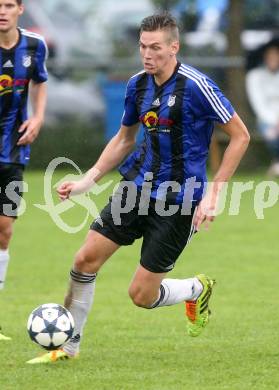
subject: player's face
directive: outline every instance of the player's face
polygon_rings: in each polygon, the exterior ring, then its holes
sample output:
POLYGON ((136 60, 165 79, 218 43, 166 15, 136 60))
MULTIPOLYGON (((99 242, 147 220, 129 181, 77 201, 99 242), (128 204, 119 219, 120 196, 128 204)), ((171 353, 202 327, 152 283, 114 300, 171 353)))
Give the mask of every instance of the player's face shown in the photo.
POLYGON ((272 47, 267 50, 264 57, 265 62, 268 68, 273 72, 275 72, 279 70, 279 49, 275 48, 272 47))
POLYGON ((159 30, 157 31, 144 31, 141 33, 139 45, 140 45, 140 52, 144 68, 147 73, 155 75, 162 73, 168 66, 172 61, 174 57, 177 53, 179 48, 179 44, 177 41, 171 42, 170 39, 170 35, 168 31, 159 30))
POLYGON ((18 21, 19 16, 23 13, 23 5, 18 5, 17 1, 15 0, 0 0, 0 32, 4 33, 16 28, 18 21))

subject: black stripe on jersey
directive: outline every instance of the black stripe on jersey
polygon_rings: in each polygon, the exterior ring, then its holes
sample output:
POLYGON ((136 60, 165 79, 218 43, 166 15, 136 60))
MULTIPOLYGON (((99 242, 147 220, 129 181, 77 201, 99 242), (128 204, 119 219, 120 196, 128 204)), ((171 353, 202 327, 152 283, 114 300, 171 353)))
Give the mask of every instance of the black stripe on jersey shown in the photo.
MULTIPOLYGON (((171 94, 175 96, 175 104, 169 108, 169 119, 173 121, 174 125, 171 130, 170 136, 172 161, 171 165, 171 169, 170 176, 169 180, 183 185, 185 179, 184 176, 184 154, 183 137, 183 133, 186 129, 183 129, 183 104, 187 79, 186 77, 177 73, 176 78, 174 89, 171 94)), ((169 187, 166 197, 166 201, 171 204, 176 202, 178 192, 169 187)))
MULTIPOLYGON (((146 150, 146 134, 144 142, 141 145, 140 157, 135 162, 131 169, 125 174, 125 178, 132 181, 137 177, 140 170, 145 160, 146 150)), ((144 101, 148 79, 148 75, 144 72, 139 78, 136 83, 136 97, 137 105, 139 105, 139 114, 141 111, 141 107, 144 101)))
MULTIPOLYGON (((0 96, 1 113, 0 120, 0 153, 5 147, 3 141, 3 137, 5 128, 7 124, 6 118, 9 110, 11 109, 13 101, 13 93, 7 93, 0 96)), ((1 76, 5 75, 9 76, 13 80, 14 78, 15 56, 15 50, 12 49, 10 50, 1 49, 1 76)), ((2 76, 2 83, 6 82, 2 76)), ((3 85, 4 89, 6 87, 3 85)))
MULTIPOLYGON (((152 131, 150 134, 151 141, 152 155, 152 160, 151 171, 153 174, 153 183, 152 192, 156 187, 156 183, 160 169, 161 165, 160 146, 159 135, 157 131, 152 131)), ((162 97, 164 93, 165 83, 160 87, 156 86, 155 91, 156 91, 152 101, 156 99, 162 100, 162 97)), ((155 109, 151 109, 156 112, 159 118, 160 116, 160 107, 156 107, 155 109)))
POLYGON ((172 163, 172 167, 170 180, 175 181, 182 185, 184 181, 184 161, 183 156, 184 154, 182 138, 183 134, 183 125, 182 121, 183 117, 183 103, 187 78, 181 74, 177 74, 175 87, 173 93, 176 97, 176 104, 170 108, 169 113, 169 118, 180 126, 175 126, 171 132, 171 146, 173 159, 172 163))

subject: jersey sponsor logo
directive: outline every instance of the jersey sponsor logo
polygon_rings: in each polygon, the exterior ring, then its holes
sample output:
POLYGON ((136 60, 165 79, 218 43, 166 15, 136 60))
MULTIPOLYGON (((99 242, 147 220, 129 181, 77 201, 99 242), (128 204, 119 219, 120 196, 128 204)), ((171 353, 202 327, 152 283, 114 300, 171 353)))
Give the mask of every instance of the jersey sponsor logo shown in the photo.
POLYGON ((9 60, 5 62, 3 66, 3 68, 13 68, 14 66, 11 60, 9 60))
POLYGON ((2 96, 9 93, 15 93, 13 92, 22 93, 24 90, 29 81, 26 79, 14 79, 8 75, 4 74, 0 76, 0 96, 2 96))
POLYGON ((152 128, 157 126, 159 119, 156 112, 152 111, 151 111, 146 114, 145 115, 143 119, 143 123, 149 128, 153 127, 152 128))
POLYGON ((174 123, 174 121, 170 119, 161 117, 159 118, 156 112, 152 111, 148 111, 145 115, 140 117, 141 122, 147 127, 150 132, 155 130, 158 131, 168 133, 170 132, 170 129, 167 127, 171 127, 174 123))
POLYGON ((22 65, 27 68, 31 66, 32 62, 31 57, 30 55, 25 55, 24 57, 23 55, 22 61, 22 65))
POLYGON ((167 103, 169 107, 171 107, 175 105, 176 95, 170 95, 168 101, 168 103, 167 103))

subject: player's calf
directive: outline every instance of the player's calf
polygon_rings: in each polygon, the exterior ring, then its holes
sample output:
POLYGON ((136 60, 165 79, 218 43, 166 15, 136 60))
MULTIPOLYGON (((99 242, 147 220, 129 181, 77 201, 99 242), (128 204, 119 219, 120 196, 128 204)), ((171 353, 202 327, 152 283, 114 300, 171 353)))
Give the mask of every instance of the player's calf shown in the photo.
POLYGON ((81 273, 83 272, 87 273, 94 274, 98 271, 101 265, 96 255, 88 253, 81 248, 76 254, 75 256, 74 265, 74 269, 81 273))
POLYGON ((129 295, 134 304, 139 307, 148 309, 152 308, 153 303, 158 299, 158 292, 156 295, 152 294, 153 295, 147 294, 143 291, 139 289, 129 288, 129 295))
POLYGON ((0 223, 0 250, 7 250, 9 246, 10 241, 12 237, 12 233, 13 231, 11 222, 10 224, 6 224, 4 225, 0 223))

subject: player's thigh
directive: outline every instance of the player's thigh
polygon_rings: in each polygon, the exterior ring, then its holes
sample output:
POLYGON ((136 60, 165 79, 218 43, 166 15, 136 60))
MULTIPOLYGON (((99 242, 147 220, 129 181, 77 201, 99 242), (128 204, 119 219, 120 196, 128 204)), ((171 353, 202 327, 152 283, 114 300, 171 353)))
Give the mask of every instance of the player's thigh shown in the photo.
POLYGON ((152 304, 158 297, 160 287, 161 283, 164 278, 166 273, 155 273, 147 270, 143 266, 139 265, 134 275, 129 288, 129 294, 132 299, 138 301, 152 304))
POLYGON ((14 221, 14 218, 1 215, 0 216, 0 232, 7 229, 10 230, 12 229, 14 221))
POLYGON ((173 215, 163 217, 153 213, 146 218, 146 223, 143 242, 142 246, 140 264, 146 269, 154 273, 159 273, 168 272, 173 269, 178 258, 194 233, 193 220, 194 211, 189 215, 181 215, 179 211, 173 215))
POLYGON ((0 215, 6 216, 8 217, 17 218, 17 212, 20 205, 21 198, 22 196, 23 176, 24 167, 19 164, 0 164, 0 215))
POLYGON ((97 272, 101 266, 105 263, 120 246, 113 241, 96 231, 90 230, 83 245, 81 247, 77 253, 75 257, 75 265, 78 270, 84 272, 92 273, 93 272, 97 272))

